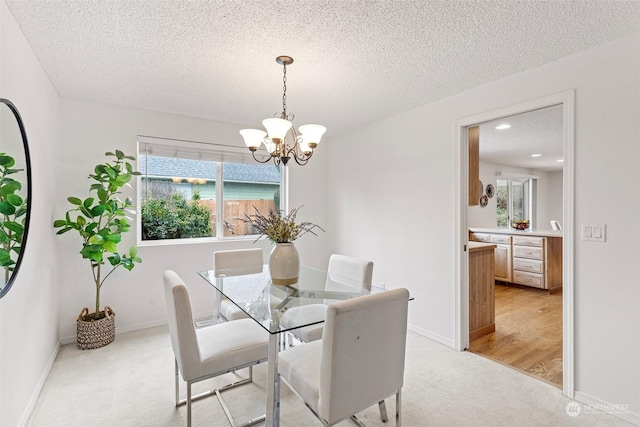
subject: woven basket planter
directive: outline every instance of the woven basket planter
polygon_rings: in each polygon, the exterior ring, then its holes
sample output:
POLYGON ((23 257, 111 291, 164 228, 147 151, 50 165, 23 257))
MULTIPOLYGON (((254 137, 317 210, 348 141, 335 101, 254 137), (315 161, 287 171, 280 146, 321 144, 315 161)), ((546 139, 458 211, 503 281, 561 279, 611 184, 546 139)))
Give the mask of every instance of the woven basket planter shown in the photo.
POLYGON ((77 347, 82 350, 93 349, 99 348, 107 345, 113 341, 115 337, 115 312, 109 307, 105 305, 105 310, 99 313, 104 313, 104 317, 97 320, 85 320, 89 313, 88 308, 83 308, 77 319, 77 347))

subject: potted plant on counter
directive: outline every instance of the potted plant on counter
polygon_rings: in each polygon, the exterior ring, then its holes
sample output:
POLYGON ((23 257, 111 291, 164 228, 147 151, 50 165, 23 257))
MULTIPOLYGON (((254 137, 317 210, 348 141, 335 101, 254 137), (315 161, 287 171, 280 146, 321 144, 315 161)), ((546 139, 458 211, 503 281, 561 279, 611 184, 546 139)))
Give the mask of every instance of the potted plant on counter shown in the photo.
POLYGON ((254 205, 255 215, 245 214, 243 221, 250 224, 260 235, 254 242, 264 237, 271 241, 275 245, 271 252, 269 260, 269 267, 273 285, 290 285, 298 282, 300 265, 299 254, 293 243, 297 239, 305 234, 309 233, 317 235, 314 230, 318 229, 324 231, 321 227, 310 222, 298 222, 296 217, 300 207, 291 210, 288 214, 284 215, 283 211, 271 212, 266 216, 260 213, 254 205))
POLYGON ((131 161, 135 161, 135 157, 125 155, 122 151, 116 149, 115 153, 108 152, 104 155, 114 159, 95 166, 94 173, 88 176, 93 181, 88 192, 95 194, 84 199, 72 196, 67 199, 73 207, 67 211, 64 219, 55 220, 53 226, 59 228, 58 235, 74 230, 82 240, 81 256, 90 263, 95 289, 95 311, 90 313, 87 307, 83 309, 77 319, 77 346, 81 349, 99 348, 112 342, 115 337, 115 312, 106 305, 104 310, 100 310, 100 291, 105 282, 116 269, 122 267, 129 271, 142 261, 137 255, 137 249, 134 245, 124 254, 119 253, 118 246, 124 233, 129 231, 131 218, 126 215, 133 212, 133 200, 128 197, 122 200, 118 197, 123 186, 130 186, 129 182, 134 175, 141 175, 133 169, 131 161))

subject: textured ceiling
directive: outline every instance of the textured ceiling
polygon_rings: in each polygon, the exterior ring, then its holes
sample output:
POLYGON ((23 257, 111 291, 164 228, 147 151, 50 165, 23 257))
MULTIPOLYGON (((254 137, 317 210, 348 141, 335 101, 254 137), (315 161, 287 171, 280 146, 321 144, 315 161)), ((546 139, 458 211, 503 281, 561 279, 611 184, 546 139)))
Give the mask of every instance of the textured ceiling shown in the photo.
POLYGON ((512 116, 480 124, 480 159, 493 163, 547 171, 557 171, 563 169, 563 163, 557 161, 563 158, 563 107, 559 105, 512 116), (496 129, 497 125, 507 124, 511 126, 507 129, 496 129), (531 157, 535 154, 541 156, 531 157))
POLYGON ((295 61, 288 69, 288 110, 296 115, 295 124, 320 123, 328 128, 327 135, 335 135, 350 129, 539 65, 640 30, 640 1, 590 0, 519 1, 514 0, 468 1, 392 0, 383 1, 347 0, 274 1, 236 0, 220 1, 152 0, 87 1, 83 0, 7 0, 7 4, 61 97, 103 102, 260 127, 260 120, 281 111, 282 69, 275 61, 276 55, 291 55, 295 61))

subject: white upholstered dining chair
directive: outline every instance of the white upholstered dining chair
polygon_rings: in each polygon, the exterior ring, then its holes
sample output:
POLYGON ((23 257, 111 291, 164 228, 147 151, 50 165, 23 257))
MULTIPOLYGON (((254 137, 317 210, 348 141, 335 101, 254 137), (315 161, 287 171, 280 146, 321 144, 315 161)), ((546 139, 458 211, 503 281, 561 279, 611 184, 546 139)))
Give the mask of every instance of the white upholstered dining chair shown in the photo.
POLYGON ((394 394, 396 398, 396 426, 401 426, 401 390, 403 385, 409 292, 402 288, 334 303, 328 306, 323 336, 321 340, 287 349, 279 353, 279 376, 300 397, 324 426, 331 426, 349 417, 359 425, 363 425, 354 415, 394 394))
MULTIPOLYGON (((262 271, 264 262, 263 257, 263 250, 260 248, 255 248, 251 249, 229 250, 214 252, 214 270, 242 268, 247 273, 254 273, 262 271)), ((247 318, 249 317, 238 307, 223 296, 219 306, 219 314, 223 320, 227 321, 247 318)))
MULTIPOLYGON (((332 254, 329 261, 325 286, 325 290, 330 290, 338 285, 340 287, 348 287, 359 286, 359 289, 367 292, 371 291, 373 269, 374 265, 372 261, 339 254, 332 254)), ((326 316, 327 304, 310 304, 291 308, 281 317, 280 322, 285 327, 292 323, 299 324, 325 320, 326 316)), ((290 334, 303 343, 307 343, 319 340, 323 337, 324 323, 320 323, 292 330, 290 334)), ((379 405, 380 415, 383 422, 388 422, 385 400, 380 400, 379 405)))
MULTIPOLYGON (((361 290, 369 292, 371 288, 374 262, 368 260, 337 254, 333 254, 330 258, 327 271, 327 277, 324 289, 329 290, 336 285, 352 287, 359 286, 361 290)), ((280 322, 283 326, 293 322, 298 324, 324 320, 326 312, 327 305, 323 304, 312 304, 296 307, 292 307, 281 317, 280 322)), ((306 343, 318 340, 322 338, 323 330, 323 324, 321 323, 305 327, 292 330, 290 333, 301 341, 306 343)))
MULTIPOLYGON (((194 323, 188 292, 182 280, 174 271, 166 270, 163 274, 163 281, 168 314, 168 319, 171 342, 175 357, 175 401, 176 407, 187 404, 187 427, 191 426, 192 402, 215 394, 233 427, 237 425, 222 397, 221 392, 240 385, 250 383, 253 379, 252 366, 267 360, 268 350, 268 333, 250 318, 216 324, 206 327, 196 329, 194 323), (196 396, 192 396, 191 387, 194 383, 244 368, 249 368, 248 378, 196 396), (187 396, 185 400, 180 400, 179 391, 179 374, 186 383, 187 396)), ((241 425, 246 426, 265 420, 263 416, 241 425)))

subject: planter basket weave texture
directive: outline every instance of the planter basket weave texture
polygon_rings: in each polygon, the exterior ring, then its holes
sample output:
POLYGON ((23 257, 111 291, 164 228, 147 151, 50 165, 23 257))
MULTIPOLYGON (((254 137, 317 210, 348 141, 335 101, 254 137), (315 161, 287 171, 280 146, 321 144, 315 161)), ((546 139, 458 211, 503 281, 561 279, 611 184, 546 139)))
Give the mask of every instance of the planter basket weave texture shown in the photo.
POLYGON ((114 341, 115 335, 115 313, 109 306, 105 306, 104 313, 106 317, 93 321, 86 321, 82 318, 90 313, 87 307, 83 308, 77 319, 77 337, 76 342, 79 349, 83 350, 100 348, 114 341))

